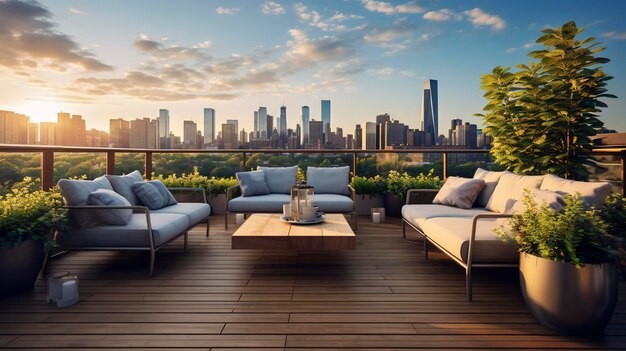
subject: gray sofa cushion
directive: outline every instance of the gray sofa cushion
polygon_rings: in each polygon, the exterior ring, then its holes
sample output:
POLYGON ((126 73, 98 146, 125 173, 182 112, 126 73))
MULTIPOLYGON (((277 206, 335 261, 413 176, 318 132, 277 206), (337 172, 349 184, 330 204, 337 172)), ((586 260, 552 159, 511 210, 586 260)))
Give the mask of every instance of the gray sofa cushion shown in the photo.
POLYGON ((330 194, 349 195, 350 193, 348 186, 349 184, 349 175, 350 169, 349 165, 344 167, 307 167, 307 184, 313 186, 315 194, 330 194))
POLYGON ((210 205, 203 203, 184 203, 182 202, 177 204, 164 207, 156 210, 152 210, 151 212, 156 214, 165 213, 182 214, 187 216, 189 220, 191 226, 198 224, 199 222, 208 217, 211 213, 211 209, 210 205))
POLYGON ((291 187, 296 184, 296 177, 298 166, 286 167, 268 167, 258 166, 257 169, 264 171, 266 183, 270 193, 275 194, 290 194, 291 187))
POLYGON ((160 193, 163 198, 167 200, 164 206, 168 206, 177 204, 178 203, 174 196, 173 195, 167 188, 163 183, 161 180, 150 180, 146 182, 149 183, 155 186, 160 193))
POLYGON ((485 186, 479 194, 474 204, 477 207, 486 207, 486 206, 494 191, 497 185, 500 178, 505 172, 503 171, 497 172, 493 171, 489 171, 479 168, 478 168, 474 174, 473 179, 481 179, 485 181, 485 186))
POLYGON ((167 203, 167 198, 158 190, 156 186, 150 183, 146 182, 137 182, 132 185, 132 189, 136 196, 144 206, 148 207, 151 210, 155 210, 164 207, 167 203))
MULTIPOLYGON (((79 230, 75 229, 66 233, 59 234, 57 238, 59 245, 67 247, 149 247, 149 242, 147 228, 146 215, 142 213, 133 213, 128 224, 124 226, 103 225, 79 230)), ((151 214, 151 219, 152 231, 155 243, 157 246, 162 244, 184 232, 189 228, 189 221, 187 216, 179 214, 170 214, 162 213, 160 214, 151 214)))
POLYGON ((576 193, 580 194, 580 198, 586 206, 595 206, 595 208, 601 208, 604 204, 606 198, 611 190, 611 184, 607 182, 584 182, 565 179, 555 175, 546 175, 539 189, 573 195, 576 193))
POLYGON ((142 174, 138 171, 134 171, 129 174, 125 175, 107 175, 105 176, 110 183, 114 191, 123 196, 133 205, 142 205, 140 201, 135 194, 132 189, 132 185, 137 182, 142 182, 143 178, 142 174))
POLYGON ((441 205, 421 204, 417 204, 415 205, 404 205, 402 208, 402 217, 418 228, 421 228, 424 221, 431 218, 444 217, 455 217, 470 218, 478 214, 492 214, 494 213, 483 208, 462 209, 455 207, 441 205))
POLYGON ((353 211, 353 202, 351 198, 347 196, 343 195, 331 194, 314 194, 314 205, 319 207, 321 211, 331 213, 349 213, 353 211))
MULTIPOLYGON (((130 206, 130 203, 124 197, 109 189, 99 189, 89 194, 87 201, 87 205, 101 205, 124 206, 130 206)), ((98 224, 124 225, 128 223, 133 212, 133 209, 112 209, 110 210, 95 210, 96 217, 100 220, 98 224)))
POLYGON ((249 197, 238 197, 233 199, 228 202, 228 210, 234 212, 249 212, 272 213, 278 213, 282 212, 282 205, 290 203, 290 195, 282 194, 270 194, 266 195, 261 195, 249 197))
MULTIPOLYGON (((113 190, 112 186, 105 177, 98 177, 92 181, 88 180, 77 180, 61 179, 57 184, 63 196, 67 206, 82 206, 87 205, 87 200, 90 193, 99 189, 104 189, 113 190)), ((71 210, 68 215, 72 226, 85 227, 97 224, 98 220, 93 210, 71 210)))
POLYGON ((241 189, 243 197, 247 197, 261 195, 265 195, 270 194, 270 192, 265 179, 265 173, 262 171, 251 171, 247 172, 236 172, 236 178, 238 179, 241 189))

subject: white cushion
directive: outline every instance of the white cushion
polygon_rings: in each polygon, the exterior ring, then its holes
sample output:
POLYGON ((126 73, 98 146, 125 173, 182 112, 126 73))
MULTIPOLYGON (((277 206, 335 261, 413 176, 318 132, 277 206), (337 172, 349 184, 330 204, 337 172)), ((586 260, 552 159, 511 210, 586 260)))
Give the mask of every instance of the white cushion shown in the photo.
POLYGON ((500 178, 496 187, 486 207, 488 210, 499 213, 506 213, 511 210, 516 201, 522 199, 524 193, 524 189, 538 189, 543 181, 544 176, 533 176, 517 175, 510 172, 505 172, 500 178))
POLYGON ((606 198, 610 192, 612 187, 609 182, 584 182, 565 179, 555 175, 547 175, 541 185, 540 189, 567 194, 573 195, 576 193, 580 193, 580 199, 588 206, 595 206, 597 209, 603 206, 606 198))
POLYGON ((479 194, 473 206, 480 207, 486 207, 486 206, 494 191, 497 185, 500 178, 505 172, 505 171, 496 172, 492 171, 488 171, 481 168, 478 168, 475 173, 473 179, 481 179, 485 181, 485 186, 479 194))
MULTIPOLYGON (((472 228, 472 218, 448 218, 440 217, 438 218, 432 218, 424 221, 421 227, 427 237, 442 247, 451 254, 466 263, 467 259, 472 228)), ((482 219, 478 221, 477 228, 473 250, 473 263, 484 262, 513 263, 518 262, 519 257, 516 245, 501 241, 493 230, 507 223, 508 219, 482 219)))
POLYGON ((485 185, 484 180, 478 179, 472 179, 457 177, 448 177, 440 190, 437 194, 433 201, 433 204, 439 204, 453 206, 464 209, 468 209, 472 207, 478 195, 485 185))
MULTIPOLYGON (((563 208, 565 204, 563 195, 553 191, 537 189, 531 189, 531 195, 534 199, 537 208, 539 208, 545 203, 551 208, 557 212, 560 212, 563 208)), ((522 199, 515 202, 515 203, 509 212, 510 213, 518 214, 526 211, 527 207, 522 199)))
POLYGON ((416 204, 412 205, 404 205, 402 208, 402 217, 420 229, 425 220, 437 217, 460 217, 471 218, 478 214, 490 214, 494 213, 482 208, 462 209, 455 207, 442 205, 420 204, 416 204))

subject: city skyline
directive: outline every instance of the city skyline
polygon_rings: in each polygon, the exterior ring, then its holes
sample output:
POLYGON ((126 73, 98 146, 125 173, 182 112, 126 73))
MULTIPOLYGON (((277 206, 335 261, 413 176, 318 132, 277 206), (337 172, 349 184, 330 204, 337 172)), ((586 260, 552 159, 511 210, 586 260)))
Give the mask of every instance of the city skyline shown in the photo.
POLYGON ((421 88, 425 78, 439 81, 439 123, 446 126, 456 117, 481 125, 481 120, 471 115, 481 111, 486 102, 479 87, 480 77, 498 65, 512 65, 528 61, 527 53, 539 47, 533 41, 541 35, 541 28, 558 26, 571 19, 588 28, 583 36, 596 36, 608 49, 601 54, 613 60, 604 69, 616 79, 609 82, 608 90, 620 98, 605 101, 609 107, 600 115, 607 128, 625 131, 626 66, 619 64, 626 55, 626 26, 619 15, 626 11, 625 2, 598 2, 590 12, 586 1, 564 1, 540 2, 542 11, 535 11, 537 2, 510 2, 475 1, 470 4, 460 1, 271 1, 237 1, 187 2, 175 6, 168 1, 112 1, 0 2, 0 29, 13 35, 4 41, 3 52, 14 59, 0 62, 1 76, 0 108, 32 116, 33 122, 52 121, 60 110, 84 116, 88 128, 106 129, 109 118, 156 118, 158 109, 168 109, 173 133, 182 136, 184 119, 203 124, 203 108, 210 107, 217 111, 216 129, 228 119, 237 119, 246 130, 255 130, 250 112, 263 105, 278 123, 282 103, 287 107, 287 128, 295 128, 301 106, 310 106, 310 119, 321 119, 320 100, 332 100, 332 126, 347 129, 385 111, 413 128, 420 128, 421 88), (49 50, 42 50, 27 39, 35 32, 49 50), (161 21, 168 16, 182 20, 161 21))

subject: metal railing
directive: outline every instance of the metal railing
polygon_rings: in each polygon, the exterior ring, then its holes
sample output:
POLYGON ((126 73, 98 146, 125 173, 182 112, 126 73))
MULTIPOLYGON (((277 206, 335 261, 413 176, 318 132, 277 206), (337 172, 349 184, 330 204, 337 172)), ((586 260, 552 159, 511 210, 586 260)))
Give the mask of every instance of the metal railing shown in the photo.
MULTIPOLYGON (((327 149, 198 149, 140 149, 118 148, 77 147, 71 146, 18 145, 0 144, 0 153, 42 153, 40 176, 42 189, 50 189, 55 185, 54 178, 54 167, 55 153, 106 153, 106 174, 115 174, 115 168, 116 153, 137 153, 145 155, 144 172, 149 179, 153 172, 153 154, 162 154, 190 153, 197 154, 241 154, 241 169, 244 170, 249 156, 253 154, 352 154, 352 164, 351 168, 353 175, 357 175, 357 164, 359 155, 386 154, 442 154, 443 176, 444 180, 448 175, 448 156, 452 154, 489 154, 489 149, 472 149, 430 148, 382 150, 327 149)), ((606 155, 619 157, 621 170, 619 180, 622 194, 626 196, 626 188, 624 180, 626 176, 626 147, 600 147, 592 150, 592 155, 597 156, 606 155)))

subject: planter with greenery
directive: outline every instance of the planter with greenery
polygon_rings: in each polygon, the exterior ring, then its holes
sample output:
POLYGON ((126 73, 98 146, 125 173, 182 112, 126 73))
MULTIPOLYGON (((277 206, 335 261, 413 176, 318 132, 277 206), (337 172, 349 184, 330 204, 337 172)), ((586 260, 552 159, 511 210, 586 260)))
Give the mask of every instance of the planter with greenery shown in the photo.
POLYGON ((16 294, 31 289, 42 267, 45 253, 54 245, 53 236, 55 230, 62 230, 67 224, 67 210, 62 207, 64 203, 61 194, 55 190, 48 192, 39 190, 31 191, 33 187, 28 185, 33 183, 29 178, 25 178, 21 186, 0 197, 0 295, 7 296, 16 294))
MULTIPOLYGON (((432 170, 425 176, 422 172, 417 176, 412 176, 407 173, 401 173, 391 170, 385 180, 387 192, 384 197, 386 212, 387 215, 397 217, 401 216, 401 208, 406 202, 406 194, 409 189, 438 189, 442 187, 443 182, 438 176, 434 176, 432 170)), ((433 193, 423 194, 412 203, 431 203, 437 193, 433 193)))
POLYGON ((357 176, 353 177, 350 185, 354 188, 357 195, 356 200, 356 211, 357 215, 370 215, 371 211, 371 208, 384 207, 384 199, 383 197, 386 191, 385 179, 378 175, 372 177, 367 177, 357 176))
POLYGON ((525 211, 514 215, 508 223, 509 227, 496 230, 500 237, 507 241, 514 241, 519 245, 520 257, 520 283, 525 301, 534 317, 545 326, 561 332, 579 335, 601 335, 612 315, 617 301, 617 288, 616 259, 622 256, 621 239, 610 234, 611 229, 598 210, 586 208, 581 200, 574 196, 565 196, 565 205, 560 212, 556 212, 546 204, 539 206, 528 191, 524 197, 525 211))
POLYGON ((175 174, 164 177, 160 175, 156 178, 159 179, 168 187, 179 187, 204 188, 207 195, 207 201, 211 206, 212 214, 219 215, 226 213, 226 190, 230 187, 238 184, 237 179, 233 177, 223 178, 201 176, 196 168, 192 174, 182 174, 180 177, 175 174))

